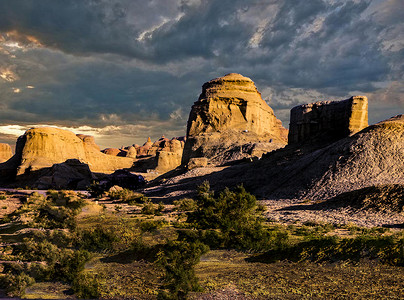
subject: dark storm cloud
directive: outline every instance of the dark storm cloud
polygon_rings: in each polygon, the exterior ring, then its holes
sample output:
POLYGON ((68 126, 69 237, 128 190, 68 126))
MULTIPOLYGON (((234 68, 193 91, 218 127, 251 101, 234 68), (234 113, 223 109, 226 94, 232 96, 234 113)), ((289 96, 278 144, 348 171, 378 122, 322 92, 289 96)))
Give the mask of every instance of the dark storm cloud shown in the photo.
MULTIPOLYGON (((232 72, 237 72, 254 79, 261 93, 287 125, 289 109, 298 104, 326 99, 342 99, 353 93, 367 94, 374 103, 370 108, 378 111, 378 116, 389 114, 397 108, 402 112, 404 103, 403 88, 404 29, 401 10, 402 2, 398 0, 382 1, 282 0, 253 1, 229 0, 166 0, 162 1, 114 0, 77 0, 73 1, 51 0, 0 0, 0 76, 0 124, 31 123, 49 123, 70 126, 88 125, 98 127, 113 125, 119 126, 121 135, 157 136, 162 127, 175 136, 185 131, 186 121, 192 103, 197 100, 201 85, 210 79, 232 72)), ((118 136, 117 131, 105 133, 118 136)))

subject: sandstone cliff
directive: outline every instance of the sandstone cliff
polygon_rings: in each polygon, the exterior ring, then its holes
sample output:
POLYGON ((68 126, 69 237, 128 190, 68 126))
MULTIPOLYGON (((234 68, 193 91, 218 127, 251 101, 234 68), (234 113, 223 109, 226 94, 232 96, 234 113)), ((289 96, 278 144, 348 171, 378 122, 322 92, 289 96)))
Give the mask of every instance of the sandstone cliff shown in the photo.
POLYGON ((219 158, 221 152, 228 151, 232 148, 236 149, 248 142, 273 142, 277 146, 271 148, 278 148, 284 146, 286 142, 287 130, 282 127, 281 121, 276 118, 272 110, 261 97, 261 96, 252 80, 239 74, 232 73, 222 77, 214 79, 204 84, 202 88, 202 92, 199 98, 192 107, 189 117, 187 127, 187 140, 185 144, 182 163, 187 163, 191 157, 195 157, 204 156, 209 158, 216 157, 217 162, 223 162, 224 157, 219 158))
POLYGON ((16 157, 18 161, 17 175, 21 175, 31 171, 35 171, 52 166, 56 164, 62 163, 69 159, 77 159, 81 162, 87 164, 92 172, 106 173, 110 173, 118 169, 131 167, 133 163, 133 159, 106 155, 100 152, 92 137, 81 135, 77 136, 72 132, 60 129, 48 127, 29 129, 25 134, 18 139, 16 149, 16 157))
POLYGON ((2 163, 10 159, 13 155, 12 150, 9 144, 4 143, 0 143, 0 163, 2 163))
POLYGON ((315 142, 315 140, 325 140, 334 141, 345 137, 355 133, 363 129, 368 126, 368 99, 364 96, 354 96, 350 98, 342 101, 323 101, 297 106, 291 110, 288 140, 288 144, 300 144, 306 142, 315 142))

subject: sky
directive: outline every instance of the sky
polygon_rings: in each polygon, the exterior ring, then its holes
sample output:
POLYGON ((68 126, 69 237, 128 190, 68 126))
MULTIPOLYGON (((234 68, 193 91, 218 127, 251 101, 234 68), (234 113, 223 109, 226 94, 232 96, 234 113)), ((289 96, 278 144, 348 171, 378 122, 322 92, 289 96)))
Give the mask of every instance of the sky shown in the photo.
POLYGON ((198 98, 203 83, 232 72, 239 73, 252 79, 265 100, 273 109, 277 117, 288 127, 290 109, 297 105, 323 100, 342 100, 354 95, 366 95, 369 99, 369 123, 372 124, 404 112, 404 0, 197 0, 0 0, 0 142, 15 144, 16 138, 30 127, 50 125, 94 136, 101 147, 117 147, 144 143, 149 135, 154 141, 164 134, 168 138, 185 135, 187 119, 192 105, 198 98))

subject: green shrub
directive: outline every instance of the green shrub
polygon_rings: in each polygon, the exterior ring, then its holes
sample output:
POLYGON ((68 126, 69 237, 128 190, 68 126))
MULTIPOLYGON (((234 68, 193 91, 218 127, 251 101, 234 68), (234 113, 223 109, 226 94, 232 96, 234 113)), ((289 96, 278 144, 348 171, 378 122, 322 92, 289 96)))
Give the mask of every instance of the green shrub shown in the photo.
POLYGON ((152 232, 160 228, 164 225, 164 222, 159 220, 158 221, 154 221, 155 220, 151 221, 143 221, 139 223, 139 226, 142 232, 152 232))
POLYGON ((256 198, 250 194, 241 186, 232 191, 227 188, 216 196, 210 189, 209 183, 207 182, 198 187, 198 195, 196 200, 197 206, 196 210, 188 214, 187 222, 191 223, 196 228, 206 232, 201 234, 202 241, 206 243, 211 247, 256 250, 256 251, 266 249, 271 239, 271 234, 263 225, 262 210, 257 204, 256 198))
POLYGON ((276 248, 269 251, 259 257, 258 260, 269 262, 273 262, 286 259, 293 261, 311 261, 318 262, 331 261, 331 262, 343 260, 352 261, 359 261, 362 259, 377 259, 383 262, 391 265, 404 266, 404 238, 402 233, 386 236, 377 236, 361 235, 354 238, 342 238, 335 236, 325 236, 317 237, 297 243, 293 245, 289 245, 280 249, 276 248))
POLYGON ((35 279, 26 274, 26 273, 23 272, 19 274, 6 274, 2 281, 2 285, 5 289, 9 297, 23 297, 25 294, 25 289, 29 286, 35 283, 35 279))
POLYGON ((169 241, 157 255, 157 264, 165 271, 163 289, 159 290, 158 299, 185 299, 188 293, 192 291, 200 291, 200 289, 197 278, 194 271, 194 266, 199 262, 201 255, 208 251, 208 247, 199 241, 190 243, 183 241, 169 241))
POLYGON ((76 243, 78 247, 91 251, 105 251, 112 250, 115 243, 119 242, 119 238, 114 231, 113 228, 108 228, 105 226, 98 226, 96 227, 78 231, 76 243))
POLYGON ((137 193, 131 190, 127 189, 121 189, 123 190, 116 191, 112 191, 108 193, 110 198, 114 200, 121 200, 121 201, 130 205, 134 205, 138 203, 144 203, 149 200, 148 199, 147 197, 140 193, 137 193))
POLYGON ((176 200, 172 203, 176 206, 175 207, 174 209, 178 211, 193 211, 197 208, 197 204, 196 203, 193 199, 189 198, 182 198, 184 199, 176 200))
POLYGON ((87 190, 93 198, 98 198, 102 196, 106 192, 105 187, 100 185, 99 182, 95 181, 93 181, 87 188, 87 190))
POLYGON ((94 274, 86 272, 80 272, 73 281, 72 286, 73 291, 75 292, 76 296, 82 299, 90 299, 99 298, 100 296, 100 288, 101 284, 99 279, 98 279, 96 274, 94 274))
POLYGON ((154 204, 150 201, 148 201, 144 203, 142 208, 141 213, 147 215, 152 215, 156 214, 157 211, 154 204))

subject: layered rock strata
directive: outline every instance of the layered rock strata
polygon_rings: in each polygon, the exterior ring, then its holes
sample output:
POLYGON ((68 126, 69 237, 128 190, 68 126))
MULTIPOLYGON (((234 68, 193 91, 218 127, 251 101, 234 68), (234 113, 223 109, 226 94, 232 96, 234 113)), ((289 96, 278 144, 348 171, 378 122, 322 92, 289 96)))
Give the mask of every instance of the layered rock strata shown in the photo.
POLYGON ((228 150, 234 146, 239 147, 241 143, 252 142, 273 142, 279 144, 279 148, 286 144, 287 130, 282 127, 281 121, 276 118, 272 110, 262 98, 255 85, 252 80, 239 74, 232 73, 222 77, 214 79, 204 84, 199 98, 192 107, 189 117, 187 127, 187 141, 184 148, 183 160, 181 161, 185 164, 193 157, 203 156, 211 158, 220 152, 228 150))
POLYGON ((336 140, 353 134, 367 127, 368 125, 368 99, 364 96, 355 96, 342 101, 323 101, 297 106, 291 110, 288 140, 288 144, 299 144, 316 139, 323 139, 336 140))
POLYGON ((69 159, 77 159, 81 162, 87 164, 92 172, 105 173, 110 173, 118 169, 131 167, 134 161, 131 158, 117 157, 106 155, 100 152, 92 137, 81 135, 77 136, 72 132, 56 128, 48 127, 29 129, 25 134, 18 139, 16 149, 16 159, 18 162, 17 175, 20 175, 38 170, 62 163, 69 159))
POLYGON ((0 163, 2 163, 10 159, 13 155, 12 150, 9 144, 4 143, 0 143, 0 163))

